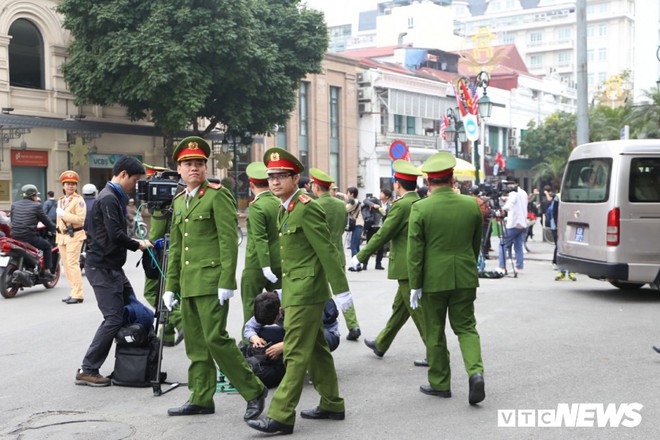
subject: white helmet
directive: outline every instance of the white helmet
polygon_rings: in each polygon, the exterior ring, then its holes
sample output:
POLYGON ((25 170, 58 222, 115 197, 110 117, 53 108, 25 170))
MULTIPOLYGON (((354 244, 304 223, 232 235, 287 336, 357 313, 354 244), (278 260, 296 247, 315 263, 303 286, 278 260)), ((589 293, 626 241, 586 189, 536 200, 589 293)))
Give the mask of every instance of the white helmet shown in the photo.
POLYGON ((82 191, 82 195, 92 195, 96 196, 97 194, 97 189, 95 185, 90 183, 83 185, 82 191))

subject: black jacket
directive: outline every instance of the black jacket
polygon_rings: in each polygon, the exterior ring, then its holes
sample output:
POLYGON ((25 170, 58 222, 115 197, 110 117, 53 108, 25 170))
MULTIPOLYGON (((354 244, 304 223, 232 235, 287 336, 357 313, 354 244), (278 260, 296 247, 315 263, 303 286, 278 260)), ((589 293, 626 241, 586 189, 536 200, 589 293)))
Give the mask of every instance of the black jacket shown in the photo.
POLYGON ((86 205, 86 216, 85 221, 83 225, 83 229, 87 232, 89 231, 89 225, 91 220, 93 207, 94 203, 95 203, 96 197, 85 196, 82 198, 84 198, 86 205))
POLYGON ((111 186, 108 185, 99 193, 93 207, 90 221, 88 227, 88 245, 86 265, 93 267, 117 270, 121 269, 127 260, 127 248, 135 252, 139 247, 138 242, 130 238, 127 234, 127 224, 125 215, 122 209, 122 202, 111 186))
POLYGON ((44 211, 41 203, 28 198, 24 198, 13 203, 11 209, 11 228, 12 226, 11 236, 19 240, 31 237, 38 236, 37 225, 40 220, 52 233, 56 233, 56 226, 48 217, 44 211))

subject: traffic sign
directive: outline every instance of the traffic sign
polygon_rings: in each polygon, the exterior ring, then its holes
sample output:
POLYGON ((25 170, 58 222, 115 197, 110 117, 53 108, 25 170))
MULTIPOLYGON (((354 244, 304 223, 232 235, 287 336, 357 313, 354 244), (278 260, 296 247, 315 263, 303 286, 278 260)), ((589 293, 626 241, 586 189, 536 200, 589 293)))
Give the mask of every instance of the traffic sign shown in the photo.
POLYGON ((394 140, 390 146, 389 153, 392 160, 396 160, 401 159, 405 160, 410 161, 409 150, 407 146, 403 141, 399 140, 394 140))
POLYGON ((464 127, 466 134, 467 139, 471 141, 476 141, 479 137, 479 129, 476 115, 470 114, 466 114, 463 118, 464 127))

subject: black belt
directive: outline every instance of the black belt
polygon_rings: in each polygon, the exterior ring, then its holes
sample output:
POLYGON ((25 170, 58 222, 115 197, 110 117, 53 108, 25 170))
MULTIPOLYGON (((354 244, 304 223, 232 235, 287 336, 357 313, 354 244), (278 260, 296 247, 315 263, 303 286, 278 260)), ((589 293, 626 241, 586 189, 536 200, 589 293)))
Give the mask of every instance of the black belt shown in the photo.
MULTIPOLYGON (((83 227, 78 227, 76 228, 72 228, 71 231, 74 232, 80 231, 84 229, 83 227)), ((56 228, 57 232, 61 234, 68 233, 69 231, 69 229, 68 229, 64 231, 60 231, 59 228, 56 228)))

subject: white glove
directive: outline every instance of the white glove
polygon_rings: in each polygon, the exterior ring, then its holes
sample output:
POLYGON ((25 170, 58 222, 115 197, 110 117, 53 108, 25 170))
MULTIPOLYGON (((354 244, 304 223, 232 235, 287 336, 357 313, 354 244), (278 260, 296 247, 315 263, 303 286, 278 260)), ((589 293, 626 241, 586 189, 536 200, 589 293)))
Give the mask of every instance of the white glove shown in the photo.
POLYGON ((333 299, 338 307, 343 312, 347 311, 353 304, 352 296, 350 291, 349 291, 334 295, 333 299))
POLYGON ((419 300, 421 299, 422 295, 422 290, 421 288, 419 289, 411 289, 410 292, 410 299, 411 307, 413 310, 418 308, 419 306, 419 300))
POLYGON ((65 212, 61 207, 58 207, 56 210, 56 214, 61 217, 64 216, 65 212))
POLYGON ((278 297, 280 301, 281 304, 282 300, 282 289, 275 289, 274 292, 277 293, 278 297))
POLYGON ((221 306, 231 298, 234 294, 234 290, 219 288, 218 289, 218 296, 219 302, 221 306))
POLYGON ((175 296, 174 292, 168 291, 166 291, 163 295, 163 303, 168 310, 168 311, 172 312, 174 306, 179 302, 176 298, 175 300, 175 296))
POLYGON ((357 257, 357 255, 354 255, 351 260, 350 263, 350 267, 354 269, 357 269, 361 264, 357 257))
POLYGON ((278 281, 278 277, 273 273, 270 267, 262 267, 262 272, 265 278, 272 283, 276 283, 278 281))

